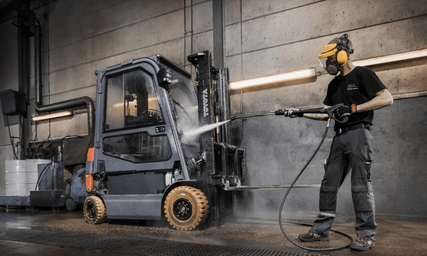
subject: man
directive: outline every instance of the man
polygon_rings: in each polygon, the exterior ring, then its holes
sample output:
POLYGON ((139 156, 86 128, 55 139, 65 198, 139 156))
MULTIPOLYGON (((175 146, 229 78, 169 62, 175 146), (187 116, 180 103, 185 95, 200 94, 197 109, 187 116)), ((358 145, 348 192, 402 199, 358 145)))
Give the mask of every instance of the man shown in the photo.
MULTIPOLYGON (((326 97, 324 101, 325 108, 341 103, 345 105, 337 110, 338 116, 342 118, 347 115, 350 119, 345 123, 334 122, 336 135, 333 140, 329 157, 325 169, 324 177, 321 183, 319 205, 320 211, 309 233, 299 235, 299 240, 304 242, 321 241, 329 241, 329 231, 335 218, 337 193, 347 174, 352 170, 351 179, 351 186, 353 202, 356 218, 356 224, 355 228, 358 239, 351 244, 351 249, 365 251, 374 247, 374 238, 377 231, 377 225, 375 221, 375 212, 374 197, 371 182, 371 165, 373 157, 372 137, 370 131, 374 115, 373 110, 392 105, 393 99, 390 93, 372 70, 362 67, 357 67, 350 61, 350 56, 353 52, 353 46, 346 33, 339 38, 335 38, 325 46, 323 52, 318 56, 322 64, 329 74, 334 75, 339 73, 329 84, 326 97)), ((323 114, 304 114, 299 116, 320 120, 328 120, 327 116, 323 114)))

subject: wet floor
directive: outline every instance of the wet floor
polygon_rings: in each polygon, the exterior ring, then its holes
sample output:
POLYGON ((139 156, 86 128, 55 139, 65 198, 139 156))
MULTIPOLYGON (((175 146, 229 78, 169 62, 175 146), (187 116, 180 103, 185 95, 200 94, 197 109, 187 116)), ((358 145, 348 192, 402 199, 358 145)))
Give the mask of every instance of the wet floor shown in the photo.
MULTIPOLYGON (((45 209, 30 213, 21 209, 8 212, 0 212, 0 247, 3 255, 93 255, 200 255, 352 255, 361 254, 347 248, 336 251, 309 251, 295 247, 283 235, 276 220, 228 218, 224 225, 218 228, 190 231, 176 231, 168 227, 166 222, 158 221, 110 221, 104 224, 92 225, 86 223, 81 212, 51 211, 45 209)), ((417 218, 389 217, 377 216, 379 231, 376 237, 375 248, 363 253, 363 255, 427 255, 427 218, 417 218)), ((322 248, 345 246, 350 242, 348 238, 331 232, 331 242, 303 243, 304 246, 322 248)), ((333 228, 348 234, 354 238, 354 221, 352 216, 338 216, 335 222, 333 228)), ((284 227, 289 236, 296 242, 297 235, 307 231, 308 227, 285 223, 284 227)), ((309 222, 312 220, 304 220, 299 216, 300 221, 309 222)))

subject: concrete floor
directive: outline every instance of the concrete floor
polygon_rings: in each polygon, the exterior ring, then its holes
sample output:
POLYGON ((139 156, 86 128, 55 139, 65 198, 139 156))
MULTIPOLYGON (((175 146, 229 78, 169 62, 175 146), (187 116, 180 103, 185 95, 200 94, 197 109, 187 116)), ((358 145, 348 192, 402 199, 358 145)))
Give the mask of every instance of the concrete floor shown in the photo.
MULTIPOLYGON (((0 241, 1 255, 102 255, 198 255, 347 255, 360 255, 361 252, 352 251, 348 248, 335 251, 309 251, 295 247, 282 234, 277 221, 229 218, 221 228, 181 232, 170 229, 165 222, 131 221, 112 221, 98 225, 90 225, 85 222, 81 211, 73 212, 60 211, 55 213, 47 209, 30 213, 20 209, 7 212, 0 212, 0 241)), ((379 231, 376 237, 375 248, 363 253, 363 255, 427 255, 427 218, 404 217, 391 217, 377 216, 379 231)), ((354 221, 352 216, 338 216, 333 228, 348 234, 354 237, 354 221)), ((333 247, 342 246, 350 242, 347 238, 332 232, 330 242, 307 243, 303 246, 326 247, 333 247)), ((291 224, 283 224, 286 230, 291 238, 295 239, 299 233, 307 231, 307 227, 291 224)), ((310 219, 303 222, 311 222, 310 219)))

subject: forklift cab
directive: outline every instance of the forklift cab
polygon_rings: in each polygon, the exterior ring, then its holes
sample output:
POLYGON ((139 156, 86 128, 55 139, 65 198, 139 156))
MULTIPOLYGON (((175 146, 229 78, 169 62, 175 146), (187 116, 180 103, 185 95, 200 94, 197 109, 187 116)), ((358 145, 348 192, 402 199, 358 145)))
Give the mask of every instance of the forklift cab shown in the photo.
POLYGON ((132 163, 142 163, 168 160, 172 154, 171 148, 166 134, 162 133, 165 122, 160 106, 153 80, 148 73, 141 69, 136 69, 106 78, 105 108, 103 128, 102 151, 103 154, 116 158, 125 160, 132 163), (150 134, 150 127, 159 126, 156 134, 150 134), (110 136, 108 135, 115 131, 120 133, 110 136))
MULTIPOLYGON (((197 99, 191 79, 191 75, 160 55, 128 61, 121 64, 97 71, 98 80, 97 95, 97 109, 96 124, 102 124, 96 126, 94 144, 95 148, 93 161, 89 163, 88 173, 93 174, 93 192, 102 198, 108 210, 108 218, 155 219, 161 219, 162 215, 161 208, 163 193, 167 186, 177 181, 189 180, 188 172, 185 163, 183 146, 180 142, 180 134, 182 130, 192 126, 197 126, 197 99), (169 84, 160 86, 157 75, 161 69, 172 71, 172 78, 169 84)), ((186 151, 191 155, 192 148, 190 145, 186 151)))

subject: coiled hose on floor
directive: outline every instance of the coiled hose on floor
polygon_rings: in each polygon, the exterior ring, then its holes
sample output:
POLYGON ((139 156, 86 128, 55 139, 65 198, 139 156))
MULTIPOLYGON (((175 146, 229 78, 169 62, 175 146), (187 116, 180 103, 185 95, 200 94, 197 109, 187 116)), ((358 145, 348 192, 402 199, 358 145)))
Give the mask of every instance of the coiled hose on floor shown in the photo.
MULTIPOLYGON (((279 219, 278 217, 280 227, 283 234, 291 243, 300 248, 312 251, 327 251, 338 250, 346 248, 350 246, 353 241, 352 237, 342 232, 334 230, 329 230, 331 231, 344 236, 350 239, 351 241, 350 243, 344 246, 339 247, 327 248, 314 248, 306 247, 296 243, 289 238, 286 233, 283 227, 282 222, 282 213, 284 205, 288 195, 295 184, 305 170, 311 162, 320 149, 324 141, 329 130, 331 118, 341 123, 345 123, 348 119, 342 120, 337 120, 334 115, 334 110, 338 107, 343 104, 339 104, 332 107, 324 111, 325 112, 330 111, 327 113, 329 117, 325 131, 322 137, 321 141, 311 157, 291 184, 286 192, 284 197, 281 202, 279 210, 279 219)), ((231 118, 231 121, 238 119, 242 119, 246 118, 255 117, 274 115, 279 114, 277 112, 264 112, 252 113, 236 115, 231 118)), ((314 225, 304 223, 285 221, 288 223, 306 226, 312 227, 314 225)), ((321 109, 317 109, 312 112, 315 113, 319 113, 321 109)), ((310 110, 304 112, 310 113, 310 110)))
MULTIPOLYGON (((353 241, 352 237, 342 232, 334 230, 331 229, 330 231, 334 232, 347 237, 351 240, 351 242, 345 246, 328 248, 314 248, 306 247, 296 243, 289 238, 284 229, 282 223, 282 213, 284 205, 288 195, 295 184, 302 174, 318 152, 324 141, 328 132, 330 124, 330 118, 327 123, 327 126, 321 141, 311 157, 308 161, 304 166, 297 176, 293 181, 288 189, 285 194, 285 195, 282 200, 279 209, 279 215, 278 219, 281 230, 284 236, 293 244, 298 247, 306 250, 315 251, 329 251, 343 249, 349 247, 353 241)), ((295 224, 307 226, 314 226, 312 225, 303 223, 291 222, 285 222, 295 224)))

